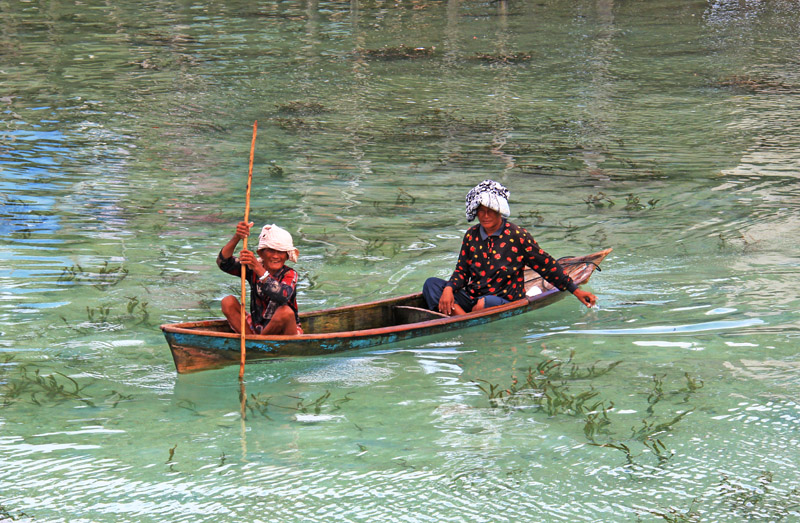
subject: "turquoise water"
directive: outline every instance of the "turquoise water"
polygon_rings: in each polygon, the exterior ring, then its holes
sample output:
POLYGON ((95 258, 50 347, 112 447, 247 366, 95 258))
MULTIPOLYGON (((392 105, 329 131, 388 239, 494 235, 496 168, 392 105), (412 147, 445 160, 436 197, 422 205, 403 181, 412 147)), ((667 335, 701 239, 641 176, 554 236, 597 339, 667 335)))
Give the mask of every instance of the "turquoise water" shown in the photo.
POLYGON ((284 2, 166 3, 102 3, 0 2, 0 521, 791 521, 800 519, 798 307, 800 127, 798 56, 800 11, 795 2, 284 2), (239 290, 239 281, 218 271, 213 260, 243 214, 251 130, 258 127, 250 217, 258 224, 277 222, 291 231, 300 250, 300 307, 309 311, 414 292, 428 276, 449 276, 464 229, 463 196, 476 183, 490 176, 510 187, 512 215, 555 257, 615 248, 588 285, 600 302, 590 311, 570 297, 546 309, 489 325, 359 352, 247 365, 247 418, 240 418, 238 367, 177 376, 159 324, 218 317, 219 299, 239 290))

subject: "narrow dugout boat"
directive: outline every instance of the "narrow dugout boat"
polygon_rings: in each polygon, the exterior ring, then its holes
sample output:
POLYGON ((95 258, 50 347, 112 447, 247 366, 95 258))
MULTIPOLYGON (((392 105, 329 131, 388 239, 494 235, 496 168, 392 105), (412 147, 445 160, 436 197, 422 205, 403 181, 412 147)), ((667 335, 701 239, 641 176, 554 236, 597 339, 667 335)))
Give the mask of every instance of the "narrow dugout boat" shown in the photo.
MULTIPOLYGON (((296 356, 318 355, 365 348, 478 325, 518 315, 552 304, 568 294, 553 287, 532 270, 526 270, 526 284, 527 298, 499 306, 459 316, 448 316, 426 309, 421 293, 413 294, 366 303, 310 312, 300 313, 300 319, 304 334, 295 336, 274 335, 270 336, 250 335, 246 337, 246 360, 296 356)), ((239 363, 241 336, 231 331, 225 319, 161 325, 179 373, 187 373, 239 363)), ((563 258, 558 261, 578 285, 586 283, 595 270, 612 249, 607 249, 590 255, 563 258)))

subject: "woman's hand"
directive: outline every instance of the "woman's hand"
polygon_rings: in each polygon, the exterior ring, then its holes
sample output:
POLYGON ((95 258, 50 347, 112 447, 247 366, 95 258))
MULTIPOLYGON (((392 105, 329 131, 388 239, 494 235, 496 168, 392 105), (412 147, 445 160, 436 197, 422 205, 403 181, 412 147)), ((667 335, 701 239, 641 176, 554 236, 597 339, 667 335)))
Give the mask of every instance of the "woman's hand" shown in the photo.
POLYGON ((455 312, 455 302, 453 290, 450 286, 445 286, 439 301, 438 306, 439 312, 449 316, 455 312))
POLYGON ((593 307, 596 303, 596 296, 590 292, 577 288, 573 293, 574 296, 579 299, 582 303, 588 307, 593 307))

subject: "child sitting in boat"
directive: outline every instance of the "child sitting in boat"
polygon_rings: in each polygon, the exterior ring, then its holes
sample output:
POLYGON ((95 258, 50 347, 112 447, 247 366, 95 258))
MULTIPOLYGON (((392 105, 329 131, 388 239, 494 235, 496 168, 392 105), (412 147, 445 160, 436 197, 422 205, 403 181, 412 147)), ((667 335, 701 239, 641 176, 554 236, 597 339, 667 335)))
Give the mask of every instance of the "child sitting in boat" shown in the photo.
MULTIPOLYGON (((236 233, 221 250, 217 258, 217 265, 225 272, 240 278, 242 265, 246 267, 246 279, 249 283, 251 292, 250 313, 246 315, 245 334, 272 335, 291 335, 302 334, 296 300, 297 271, 285 265, 286 260, 297 261, 298 251, 293 245, 293 239, 289 232, 275 225, 266 225, 262 228, 257 249, 258 257, 251 251, 244 249, 240 252, 238 258, 234 257, 234 251, 240 240, 247 238, 254 223, 239 222, 236 227, 236 233)), ((234 332, 241 333, 241 303, 235 296, 229 295, 223 299, 221 305, 222 311, 234 332)))

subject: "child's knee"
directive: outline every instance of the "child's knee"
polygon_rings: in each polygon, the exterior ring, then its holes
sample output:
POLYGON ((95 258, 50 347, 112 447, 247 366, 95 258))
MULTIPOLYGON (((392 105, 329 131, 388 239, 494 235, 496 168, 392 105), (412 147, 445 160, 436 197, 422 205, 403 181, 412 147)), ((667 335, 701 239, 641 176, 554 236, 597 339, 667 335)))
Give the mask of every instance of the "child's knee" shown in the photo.
POLYGON ((239 302, 237 298, 231 295, 229 295, 222 299, 221 303, 221 307, 223 311, 239 308, 239 302))
POLYGON ((276 310, 275 315, 280 317, 282 319, 294 319, 294 312, 292 308, 287 305, 283 305, 276 310))

